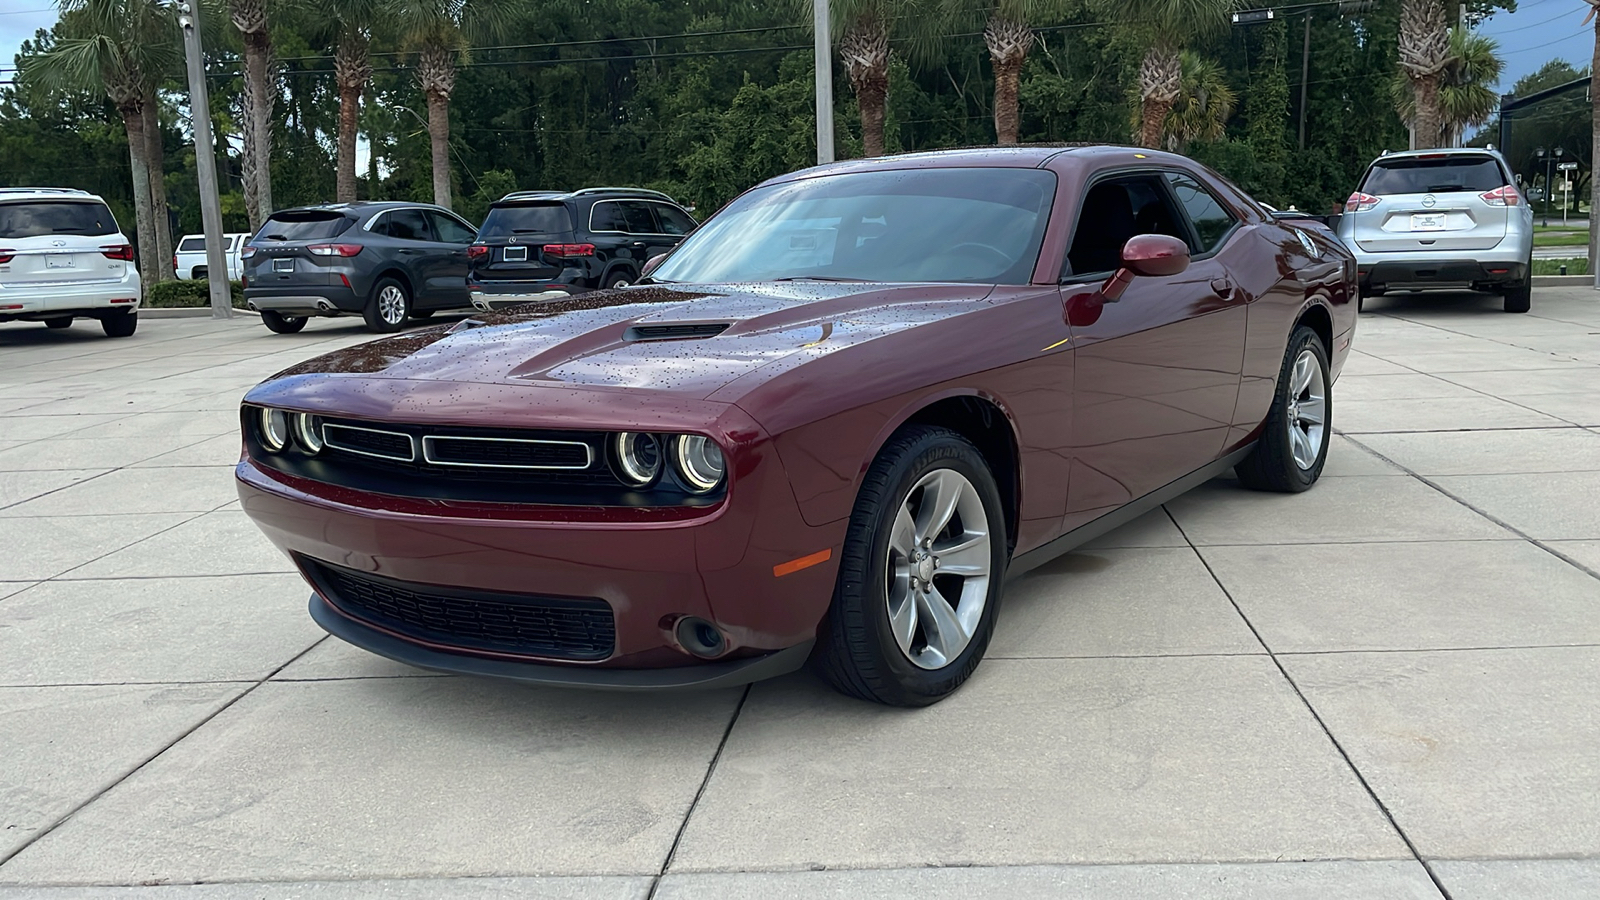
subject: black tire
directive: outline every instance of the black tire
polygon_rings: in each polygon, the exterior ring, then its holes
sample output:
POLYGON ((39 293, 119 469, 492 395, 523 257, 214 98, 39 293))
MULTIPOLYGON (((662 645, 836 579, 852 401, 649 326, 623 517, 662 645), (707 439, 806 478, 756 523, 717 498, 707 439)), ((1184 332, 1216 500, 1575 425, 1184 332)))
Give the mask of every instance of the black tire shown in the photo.
POLYGON ((107 337, 129 337, 135 333, 137 326, 137 311, 132 311, 123 313, 112 313, 101 319, 102 329, 107 337))
POLYGON ((412 298, 409 289, 397 279, 387 276, 376 283, 363 310, 363 316, 369 330, 379 333, 390 333, 400 330, 412 310, 412 298))
POLYGON ((192 268, 191 276, 191 280, 206 280, 208 277, 208 268, 204 266, 192 268))
POLYGON ((301 331, 307 323, 309 317, 299 316, 286 316, 278 312, 269 310, 261 310, 260 314, 263 324, 271 331, 278 334, 293 334, 301 331))
POLYGON ((1255 490, 1296 493, 1307 490, 1318 480, 1325 464, 1332 435, 1332 396, 1327 349, 1313 328, 1302 325, 1291 336, 1278 380, 1276 393, 1257 443, 1248 457, 1234 468, 1242 485, 1255 490), (1319 447, 1312 465, 1303 468, 1296 460, 1289 431, 1291 380, 1296 362, 1306 350, 1313 354, 1324 391, 1323 416, 1319 447))
POLYGON ((1003 508, 995 480, 980 452, 960 434, 944 428, 914 425, 897 433, 884 447, 867 472, 850 520, 830 612, 821 626, 812 664, 819 675, 841 692, 865 700, 896 706, 917 707, 931 705, 956 690, 977 669, 991 637, 998 612, 1008 552, 1003 508), (912 662, 890 630, 888 591, 890 533, 895 517, 921 478, 941 468, 961 474, 976 491, 984 509, 991 559, 985 604, 965 648, 940 668, 924 668, 912 662))
POLYGON ((628 286, 634 283, 636 279, 632 271, 624 267, 618 267, 607 272, 603 277, 600 284, 600 289, 614 289, 628 286))
POLYGON ((47 327, 54 330, 66 329, 72 325, 73 319, 70 317, 59 317, 45 320, 47 327))
POLYGON ((1503 308, 1506 313, 1525 313, 1531 310, 1531 273, 1523 284, 1517 287, 1506 289, 1503 293, 1503 308))
POLYGON ((408 314, 409 318, 419 320, 427 319, 433 316, 436 310, 421 310, 413 309, 408 314))

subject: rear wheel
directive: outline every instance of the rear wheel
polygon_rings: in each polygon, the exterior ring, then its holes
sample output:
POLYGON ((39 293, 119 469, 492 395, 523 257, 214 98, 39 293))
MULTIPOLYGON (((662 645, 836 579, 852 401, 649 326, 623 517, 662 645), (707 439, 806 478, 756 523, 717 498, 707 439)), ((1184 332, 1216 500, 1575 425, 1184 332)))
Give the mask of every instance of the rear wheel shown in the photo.
POLYGON ((429 318, 434 315, 435 310, 414 310, 409 311, 409 317, 413 319, 421 320, 429 318))
POLYGON ((47 319, 45 323, 49 329, 65 329, 71 326, 73 319, 69 317, 47 319))
POLYGON ((1244 486, 1257 490, 1301 493, 1317 481, 1325 464, 1331 433, 1331 384, 1326 347, 1313 329, 1302 325, 1292 335, 1278 381, 1278 389, 1260 438, 1249 456, 1234 468, 1244 486))
POLYGON ((943 698, 963 684, 981 661, 993 631, 1007 556, 1006 530, 997 485, 980 452, 962 436, 945 428, 918 426, 906 429, 893 438, 870 467, 851 516, 830 613, 821 628, 814 663, 820 674, 841 692, 866 700, 898 706, 926 706, 943 698))
POLYGON ((137 326, 137 315, 135 311, 120 313, 113 313, 101 319, 101 323, 104 333, 109 337, 129 337, 135 333, 137 326))
POLYGON ((411 311, 411 298, 409 292, 403 284, 394 278, 383 278, 375 286, 372 294, 363 311, 363 315, 369 330, 381 333, 395 332, 401 328, 411 311))
POLYGON ((270 331, 280 334, 290 334, 300 332, 307 324, 308 318, 303 316, 286 316, 275 311, 267 310, 261 310, 260 315, 263 323, 270 331))

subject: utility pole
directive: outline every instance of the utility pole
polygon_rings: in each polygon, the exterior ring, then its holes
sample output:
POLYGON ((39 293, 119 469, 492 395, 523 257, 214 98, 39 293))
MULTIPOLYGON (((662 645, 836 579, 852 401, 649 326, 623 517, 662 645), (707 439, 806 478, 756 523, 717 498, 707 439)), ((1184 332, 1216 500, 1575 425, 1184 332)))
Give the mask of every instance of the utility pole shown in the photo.
POLYGON ((831 30, 829 0, 813 0, 814 11, 817 159, 819 164, 833 162, 835 158, 834 139, 832 67, 831 60, 831 30))
POLYGON ((199 0, 178 3, 179 23, 183 32, 189 86, 190 106, 207 265, 210 301, 213 319, 227 319, 233 316, 232 301, 215 162, 215 148, 211 131, 208 92, 204 73, 199 20, 199 0))
POLYGON ((1302 76, 1300 90, 1298 149, 1303 151, 1305 147, 1307 92, 1309 73, 1309 56, 1311 43, 1311 14, 1309 10, 1305 15, 1302 66, 1302 76))

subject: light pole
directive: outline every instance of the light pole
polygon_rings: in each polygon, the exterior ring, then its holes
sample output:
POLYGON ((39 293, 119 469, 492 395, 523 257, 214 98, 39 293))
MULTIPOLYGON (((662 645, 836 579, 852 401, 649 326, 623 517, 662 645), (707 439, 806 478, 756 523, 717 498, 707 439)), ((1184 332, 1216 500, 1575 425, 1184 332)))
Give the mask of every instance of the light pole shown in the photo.
POLYGON ((178 20, 183 33, 189 86, 190 106, 207 265, 209 293, 213 319, 227 319, 233 316, 230 282, 224 238, 209 109, 209 97, 204 73, 199 20, 199 0, 190 0, 177 4, 178 20))
POLYGON ((832 162, 835 158, 834 139, 832 71, 831 60, 831 32, 829 0, 813 0, 814 12, 814 25, 817 159, 819 164, 832 162))

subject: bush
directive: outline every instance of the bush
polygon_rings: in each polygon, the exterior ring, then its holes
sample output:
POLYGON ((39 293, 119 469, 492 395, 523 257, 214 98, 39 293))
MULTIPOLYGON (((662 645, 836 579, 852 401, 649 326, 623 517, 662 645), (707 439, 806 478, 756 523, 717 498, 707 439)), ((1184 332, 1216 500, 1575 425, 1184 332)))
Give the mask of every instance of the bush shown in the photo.
MULTIPOLYGON (((210 306, 209 286, 207 280, 171 280, 149 285, 146 290, 146 298, 143 305, 147 308, 200 308, 210 306)), ((245 309, 242 284, 234 280, 231 284, 233 308, 245 309)))

